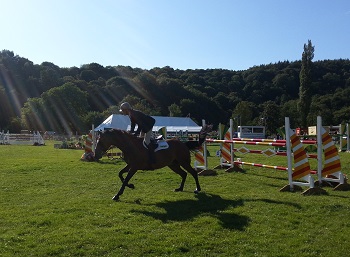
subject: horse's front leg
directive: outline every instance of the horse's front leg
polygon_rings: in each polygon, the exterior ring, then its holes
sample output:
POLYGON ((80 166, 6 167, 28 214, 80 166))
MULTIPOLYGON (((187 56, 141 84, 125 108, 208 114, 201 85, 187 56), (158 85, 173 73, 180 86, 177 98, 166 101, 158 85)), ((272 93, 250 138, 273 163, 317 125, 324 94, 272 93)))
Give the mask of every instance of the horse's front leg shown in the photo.
MULTIPOLYGON (((130 168, 130 166, 128 165, 124 167, 119 173, 119 177, 122 183, 123 183, 125 179, 124 180, 123 174, 128 172, 130 168)), ((126 186, 132 189, 134 189, 135 188, 133 184, 127 184, 126 186)))
POLYGON ((128 173, 122 184, 122 185, 119 191, 112 199, 113 200, 118 201, 121 194, 122 195, 123 193, 125 188, 128 184, 129 181, 133 176, 136 172, 138 170, 129 169, 128 173))

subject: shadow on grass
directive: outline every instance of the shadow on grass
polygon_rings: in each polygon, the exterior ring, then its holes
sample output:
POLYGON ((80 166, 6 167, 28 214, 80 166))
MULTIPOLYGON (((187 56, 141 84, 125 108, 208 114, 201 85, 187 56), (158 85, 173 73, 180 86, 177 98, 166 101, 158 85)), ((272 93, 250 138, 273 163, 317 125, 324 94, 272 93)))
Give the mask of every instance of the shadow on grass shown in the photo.
POLYGON ((174 201, 169 201, 158 203, 155 206, 164 210, 159 212, 154 211, 133 210, 133 212, 142 214, 162 221, 162 222, 175 221, 183 221, 190 220, 196 217, 204 215, 214 217, 218 219, 222 227, 229 229, 244 230, 249 224, 250 218, 246 216, 240 215, 230 212, 224 212, 229 208, 233 208, 244 205, 242 200, 231 200, 223 199, 217 195, 202 193, 195 195, 197 199, 174 201))

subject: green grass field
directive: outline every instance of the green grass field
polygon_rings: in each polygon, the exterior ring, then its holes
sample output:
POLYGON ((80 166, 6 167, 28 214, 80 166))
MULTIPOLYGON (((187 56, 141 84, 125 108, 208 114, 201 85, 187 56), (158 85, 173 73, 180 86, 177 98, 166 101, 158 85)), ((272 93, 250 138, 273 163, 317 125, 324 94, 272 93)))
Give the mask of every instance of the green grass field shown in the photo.
MULTIPOLYGON (((298 192, 279 192, 280 188, 287 184, 287 172, 245 166, 245 173, 229 173, 219 170, 217 176, 201 176, 200 181, 203 191, 196 196, 193 192, 195 185, 194 180, 189 175, 183 192, 172 192, 180 184, 180 177, 167 168, 154 171, 139 171, 132 179, 136 189, 126 189, 119 202, 110 200, 117 192, 121 184, 118 177, 118 172, 124 165, 123 161, 105 159, 100 163, 91 163, 79 161, 83 151, 54 149, 53 142, 48 141, 45 146, 32 146, 0 145, 1 162, 0 167, 0 256, 264 256, 347 256, 350 251, 349 239, 350 231, 349 215, 350 207, 350 192, 334 191, 330 188, 325 188, 328 194, 317 196, 303 196, 298 192)), ((286 157, 267 158, 259 155, 243 155, 242 160, 247 161, 286 166, 286 157)), ((350 153, 341 153, 342 168, 345 174, 349 173, 350 163, 350 153)), ((219 146, 210 146, 209 166, 214 167, 220 162, 214 155, 219 146)))

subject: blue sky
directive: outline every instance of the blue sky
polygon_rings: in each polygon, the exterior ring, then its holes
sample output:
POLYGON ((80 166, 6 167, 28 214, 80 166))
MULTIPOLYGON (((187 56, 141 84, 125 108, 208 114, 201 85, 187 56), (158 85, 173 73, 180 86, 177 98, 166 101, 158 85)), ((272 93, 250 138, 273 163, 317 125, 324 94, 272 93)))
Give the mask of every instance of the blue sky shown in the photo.
POLYGON ((27 58, 37 64, 47 61, 62 67, 79 67, 84 64, 95 62, 105 66, 122 65, 146 69, 168 66, 179 70, 218 68, 233 70, 244 70, 257 65, 273 63, 287 60, 291 61, 300 60, 304 44, 310 39, 315 47, 315 56, 314 61, 328 59, 350 59, 350 0, 189 0, 57 0, 1 0, 0 31, 0 50, 11 50, 17 55, 27 58))

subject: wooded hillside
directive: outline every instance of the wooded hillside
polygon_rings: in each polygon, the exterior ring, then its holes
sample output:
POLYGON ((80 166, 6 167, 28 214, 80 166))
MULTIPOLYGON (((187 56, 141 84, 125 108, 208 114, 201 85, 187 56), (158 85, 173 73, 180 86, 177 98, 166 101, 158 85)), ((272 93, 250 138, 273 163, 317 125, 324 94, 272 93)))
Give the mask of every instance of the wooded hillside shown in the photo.
MULTIPOLYGON (((15 132, 24 129, 45 131, 50 130, 61 132, 86 133, 93 122, 96 126, 112 113, 118 113, 120 102, 127 101, 134 107, 152 115, 173 116, 189 116, 200 124, 202 119, 215 125, 228 122, 230 118, 240 117, 242 125, 259 125, 265 118, 268 129, 271 133, 284 124, 284 116, 290 116, 293 128, 299 126, 300 120, 297 109, 299 94, 301 61, 291 62, 287 61, 253 67, 247 70, 236 71, 221 69, 196 69, 180 70, 169 67, 155 68, 148 70, 126 66, 104 67, 96 63, 85 64, 80 67, 59 67, 49 62, 37 64, 8 50, 2 50, 0 54, 0 129, 15 132)), ((311 108, 307 121, 309 125, 315 125, 317 115, 322 115, 324 124, 336 125, 350 120, 350 60, 327 60, 314 62, 312 67, 311 108)))

